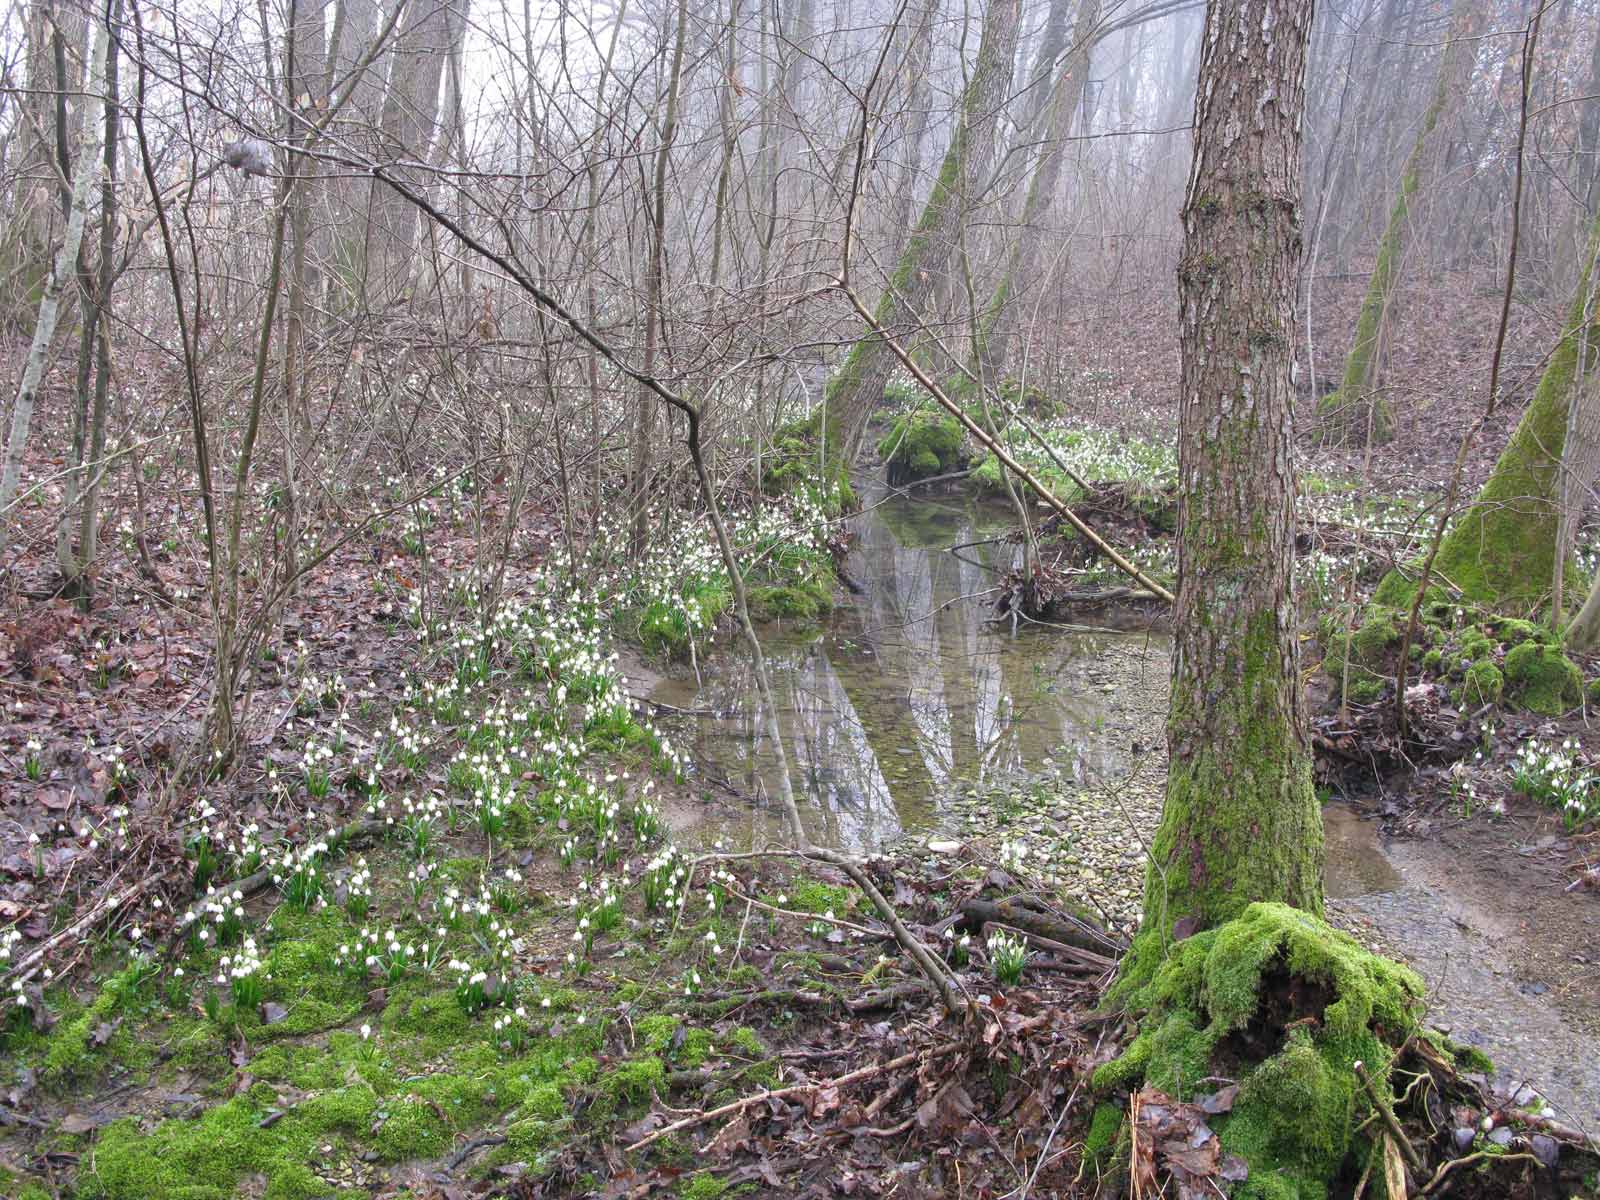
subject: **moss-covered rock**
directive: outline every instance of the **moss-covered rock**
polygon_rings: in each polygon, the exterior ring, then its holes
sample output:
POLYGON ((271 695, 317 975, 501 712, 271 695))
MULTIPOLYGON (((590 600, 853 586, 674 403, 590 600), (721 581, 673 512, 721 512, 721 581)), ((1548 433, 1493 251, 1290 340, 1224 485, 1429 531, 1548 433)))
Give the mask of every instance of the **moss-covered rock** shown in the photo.
POLYGON ((1324 654, 1322 668, 1335 688, 1346 687, 1344 699, 1359 703, 1369 703, 1381 696, 1385 681, 1391 674, 1389 661, 1400 644, 1408 614, 1386 606, 1373 605, 1355 629, 1348 628, 1348 618, 1337 611, 1326 616, 1319 624, 1319 636, 1324 654))
POLYGON ((1480 706, 1484 704, 1498 704, 1501 698, 1504 684, 1503 674, 1491 660, 1483 659, 1473 663, 1467 668, 1461 684, 1454 694, 1457 703, 1464 706, 1480 706))
POLYGON ((1016 379, 1006 379, 1000 384, 999 394, 1006 407, 1011 410, 1020 409, 1031 416, 1048 420, 1058 415, 1062 407, 1051 394, 1036 386, 1026 385, 1016 379))
POLYGON ((1204 1078, 1224 1074, 1241 1081, 1237 1106, 1217 1123, 1223 1146, 1248 1160, 1256 1194, 1321 1199, 1352 1149, 1356 1061, 1364 1062, 1378 1087, 1387 1086, 1386 1067, 1393 1050, 1419 1028, 1423 982, 1409 969, 1374 955, 1318 918, 1281 904, 1255 903, 1237 919, 1177 943, 1148 983, 1127 999, 1128 1008, 1141 1014, 1140 1032, 1121 1057, 1097 1070, 1093 1082, 1102 1092, 1143 1082, 1181 1098, 1193 1097, 1204 1078))
POLYGON ((958 469, 963 455, 963 430, 955 418, 941 411, 937 413, 924 411, 905 415, 896 420, 889 431, 878 443, 877 451, 887 464, 889 483, 897 485, 931 477, 958 469))
POLYGON ((1556 648, 1534 641, 1525 641, 1506 654, 1504 670, 1505 694, 1508 699, 1531 711, 1546 715, 1560 715, 1583 701, 1582 675, 1576 665, 1556 648))
POLYGON ((851 484, 838 429, 830 424, 826 431, 826 446, 822 444, 823 408, 819 408, 806 417, 783 427, 775 434, 772 447, 764 454, 761 466, 760 486, 765 495, 778 496, 804 491, 814 491, 825 510, 834 515, 855 510, 859 505, 851 484))

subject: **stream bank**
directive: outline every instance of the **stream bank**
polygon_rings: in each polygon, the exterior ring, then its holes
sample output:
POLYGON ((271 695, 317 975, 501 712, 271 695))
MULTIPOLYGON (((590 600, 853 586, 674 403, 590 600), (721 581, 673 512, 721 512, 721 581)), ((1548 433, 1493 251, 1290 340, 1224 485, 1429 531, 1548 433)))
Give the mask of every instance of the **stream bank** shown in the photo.
MULTIPOLYGON (((1113 929, 1130 933, 1139 920, 1145 847, 1159 819, 1165 783, 1165 728, 1171 642, 1162 635, 1026 626, 1017 632, 988 621, 984 593, 1011 563, 1008 511, 961 494, 916 501, 868 489, 849 568, 866 586, 819 627, 764 629, 797 796, 813 840, 862 853, 890 849, 940 856, 945 842, 984 842, 999 857, 1018 854, 1113 929)), ((1392 839, 1343 803, 1326 806, 1328 917, 1374 948, 1413 965, 1428 982, 1432 1021, 1497 1061, 1500 1085, 1513 1094, 1531 1085, 1567 1123, 1600 1133, 1600 909, 1590 894, 1562 892, 1551 865, 1563 848, 1557 818, 1511 799, 1506 817, 1485 813, 1442 820, 1408 840, 1392 839)), ((632 692, 652 702, 693 763, 690 782, 702 802, 678 805, 675 837, 682 843, 778 844, 784 837, 770 784, 776 766, 761 730, 747 659, 728 648, 694 675, 629 670, 632 692)))

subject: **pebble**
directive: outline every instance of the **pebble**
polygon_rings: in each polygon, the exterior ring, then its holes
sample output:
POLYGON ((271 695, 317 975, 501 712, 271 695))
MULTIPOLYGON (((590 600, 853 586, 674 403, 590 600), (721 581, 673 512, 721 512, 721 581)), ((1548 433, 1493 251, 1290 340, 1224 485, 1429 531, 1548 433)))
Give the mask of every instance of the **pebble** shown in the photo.
POLYGON ((1162 756, 1127 757, 1128 730, 1136 731, 1132 740, 1147 746, 1162 744, 1165 725, 1165 689, 1150 687, 1152 663, 1156 678, 1166 677, 1166 653, 1130 646, 1108 648, 1096 683, 1104 692, 1118 692, 1128 699, 1121 733, 1100 732, 1101 742, 1067 748, 1039 773, 998 778, 960 791, 950 799, 945 835, 959 831, 962 838, 988 841, 994 853, 1002 842, 1024 842, 1030 871, 1053 878, 1066 897, 1082 903, 1122 933, 1134 932, 1142 914, 1146 842, 1158 824, 1166 786, 1162 756), (1074 756, 1103 766, 1079 783, 1070 764, 1074 756))

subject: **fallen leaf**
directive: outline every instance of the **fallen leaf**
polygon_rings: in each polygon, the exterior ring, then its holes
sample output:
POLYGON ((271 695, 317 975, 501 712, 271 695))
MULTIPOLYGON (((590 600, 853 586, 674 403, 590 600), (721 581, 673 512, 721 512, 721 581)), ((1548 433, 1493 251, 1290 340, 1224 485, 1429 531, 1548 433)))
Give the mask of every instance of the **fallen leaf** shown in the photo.
POLYGON ((740 1115, 722 1127, 712 1139, 702 1148, 701 1153, 718 1158, 724 1158, 742 1148, 749 1140, 750 1130, 748 1122, 744 1116, 740 1115))

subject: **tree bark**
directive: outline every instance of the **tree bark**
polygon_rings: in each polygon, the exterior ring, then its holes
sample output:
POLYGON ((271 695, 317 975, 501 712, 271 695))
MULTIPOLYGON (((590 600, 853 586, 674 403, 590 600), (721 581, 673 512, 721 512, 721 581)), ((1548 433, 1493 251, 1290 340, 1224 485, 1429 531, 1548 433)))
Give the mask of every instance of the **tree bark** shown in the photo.
POLYGON ((1124 973, 1123 987, 1136 984, 1159 964, 1170 939, 1231 920, 1253 901, 1276 900, 1319 914, 1322 907, 1322 832, 1311 772, 1298 663, 1293 577, 1294 505, 1292 350, 1294 305, 1300 256, 1301 134, 1310 0, 1213 0, 1208 7, 1197 90, 1194 157, 1183 213, 1184 245, 1179 270, 1181 360, 1179 554, 1166 799, 1148 866, 1142 926, 1124 973))
MULTIPOLYGON (((1573 390, 1569 410, 1561 476, 1561 488, 1556 539, 1557 550, 1552 563, 1552 626, 1560 628, 1566 609, 1564 594, 1567 565, 1575 543, 1579 522, 1595 481, 1600 475, 1600 380, 1591 372, 1585 372, 1579 384, 1573 390)), ((1600 595, 1592 587, 1590 599, 1583 605, 1586 612, 1593 606, 1597 611, 1589 613, 1587 621, 1573 620, 1566 639, 1575 648, 1587 649, 1600 631, 1600 595)), ((1580 348, 1580 359, 1586 361, 1599 351, 1600 347, 1587 344, 1580 348)))
MULTIPOLYGON (((1433 573, 1469 600, 1492 609, 1529 615, 1544 605, 1555 566, 1561 473, 1572 389, 1594 385, 1600 363, 1600 320, 1595 267, 1600 248, 1600 217, 1593 222, 1583 272, 1576 289, 1565 326, 1528 407, 1491 474, 1472 504, 1455 520, 1439 548, 1433 573)), ((1381 582, 1373 597, 1380 604, 1409 605, 1415 589, 1411 580, 1396 570, 1381 582)))
MULTIPOLYGON (((103 171, 98 219, 99 247, 97 275, 92 281, 87 267, 80 272, 83 313, 74 436, 75 462, 66 482, 66 498, 57 531, 57 564, 67 589, 86 609, 92 599, 98 549, 100 484, 106 469, 104 454, 111 365, 107 331, 112 292, 118 273, 114 252, 118 225, 116 195, 120 118, 118 47, 108 43, 102 143, 103 171), (76 545, 72 536, 76 518, 76 545)), ((121 22, 121 0, 112 0, 107 20, 114 26, 121 22)))
MULTIPOLYGON (((71 200, 62 244, 57 253, 41 301, 29 351, 14 403, 12 426, 0 475, 0 552, 5 551, 14 522, 5 517, 15 496, 34 409, 59 316, 62 293, 70 280, 74 280, 91 192, 100 177, 103 125, 89 120, 73 180, 71 200)), ((89 96, 99 95, 105 87, 104 73, 109 32, 103 22, 96 22, 89 34, 91 42, 86 87, 89 96)))
MULTIPOLYGON (((1012 75, 1020 13, 1019 0, 992 0, 985 22, 973 73, 964 92, 958 120, 931 194, 872 314, 874 327, 898 336, 914 323, 952 254, 957 226, 970 207, 993 158, 995 128, 1012 75)), ((840 369, 829 382, 825 396, 825 457, 833 473, 855 458, 872 410, 880 401, 895 360, 881 337, 870 335, 856 342, 840 369)))
MULTIPOLYGON (((683 71, 688 13, 686 0, 679 0, 676 12, 676 32, 660 140, 655 158, 653 194, 650 199, 651 232, 645 278, 645 322, 642 373, 653 376, 662 335, 662 303, 664 287, 666 243, 666 192, 669 160, 677 131, 679 95, 683 71)), ((632 524, 632 544, 635 555, 643 555, 646 548, 657 422, 657 402, 649 388, 641 384, 638 392, 629 499, 632 524)))
POLYGON ((1411 205, 1429 173, 1430 158, 1436 158, 1435 133, 1443 115, 1466 85, 1474 44, 1470 38, 1475 9, 1474 0, 1456 0, 1451 29, 1438 68, 1433 94, 1401 174, 1347 359, 1340 388, 1318 403, 1325 430, 1347 443, 1386 442, 1393 436, 1393 418, 1379 391, 1383 368, 1383 344, 1412 219, 1411 205))
MULTIPOLYGON (((425 188, 419 164, 428 161, 428 149, 434 135, 445 62, 454 40, 464 34, 463 0, 430 0, 412 7, 391 51, 392 64, 381 116, 382 144, 379 160, 396 167, 395 173, 416 188, 425 188)), ((365 288, 368 297, 379 308, 384 302, 407 296, 412 255, 417 231, 417 211, 376 179, 371 184, 365 288)))
POLYGON ((986 327, 980 342, 985 378, 994 386, 1001 384, 1019 321, 1015 296, 1024 271, 1041 263, 1045 256, 1046 220, 1059 184, 1074 116, 1081 109, 1090 65, 1090 51, 1100 20, 1100 0, 1082 0, 1073 32, 1073 44, 1052 92, 1044 141, 1024 205, 1020 228, 984 320, 986 327))

